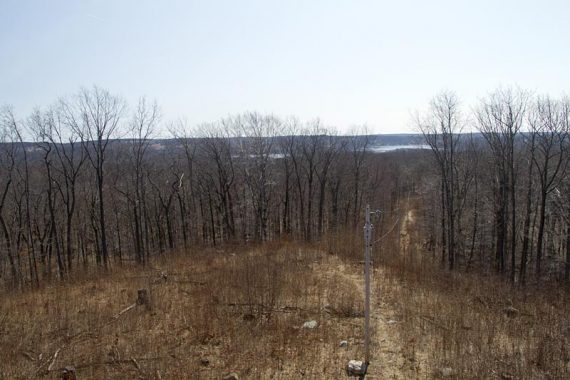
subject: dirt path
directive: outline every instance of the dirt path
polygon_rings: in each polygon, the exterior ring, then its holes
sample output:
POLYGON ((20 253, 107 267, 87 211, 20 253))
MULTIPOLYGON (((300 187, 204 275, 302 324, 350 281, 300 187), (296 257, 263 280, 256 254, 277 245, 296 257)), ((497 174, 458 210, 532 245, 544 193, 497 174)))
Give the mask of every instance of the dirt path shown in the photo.
MULTIPOLYGON (((373 273, 372 306, 371 324, 373 328, 372 333, 371 362, 366 379, 423 379, 428 377, 422 370, 422 355, 417 355, 412 359, 406 355, 406 342, 402 341, 398 332, 399 324, 398 317, 392 306, 392 301, 383 268, 375 268, 373 273), (380 289, 385 289, 385 294, 380 294, 380 289)), ((411 243, 409 232, 415 220, 414 209, 409 209, 402 222, 400 233, 400 246, 401 254, 405 254, 408 250, 411 243)))
POLYGON ((408 252, 410 247, 411 241, 410 231, 412 227, 415 220, 415 214, 413 209, 409 209, 405 215, 404 219, 403 219, 400 231, 400 251, 402 255, 406 255, 408 252))
MULTIPOLYGON (((393 309, 389 299, 389 294, 382 295, 374 289, 385 288, 384 286, 381 287, 373 286, 371 301, 371 324, 372 328, 371 335, 371 362, 365 379, 409 379, 424 378, 419 375, 417 371, 419 363, 411 363, 406 357, 403 343, 400 338, 398 331, 398 317, 393 309)), ((357 273, 353 274, 346 274, 346 270, 341 267, 339 272, 344 272, 344 278, 353 282, 357 287, 363 291, 364 285, 362 274, 357 273)), ((383 269, 374 269, 373 282, 384 281, 383 269)), ((354 358, 360 360, 363 358, 354 358)))

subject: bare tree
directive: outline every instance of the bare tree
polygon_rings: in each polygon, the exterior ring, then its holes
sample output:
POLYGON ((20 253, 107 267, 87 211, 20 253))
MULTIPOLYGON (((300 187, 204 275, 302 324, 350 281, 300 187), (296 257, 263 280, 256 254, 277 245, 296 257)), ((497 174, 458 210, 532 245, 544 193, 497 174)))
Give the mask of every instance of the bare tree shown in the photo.
MULTIPOLYGON (((232 118, 228 118, 216 123, 201 126, 201 134, 198 147, 198 153, 201 167, 202 183, 203 186, 208 186, 208 197, 210 208, 210 214, 213 214, 214 203, 209 202, 214 200, 211 188, 215 191, 217 201, 215 206, 219 209, 222 218, 223 228, 221 234, 222 240, 225 234, 228 239, 235 237, 234 199, 234 190, 236 175, 235 165, 234 164, 235 148, 232 144, 231 138, 235 130, 232 118)), ((215 230, 211 232, 215 235, 215 230)))
POLYGON ((519 160, 516 154, 517 149, 516 145, 518 136, 523 125, 530 93, 519 89, 500 89, 490 95, 488 99, 484 100, 477 114, 477 127, 486 140, 492 152, 495 172, 497 196, 496 201, 496 215, 495 224, 497 229, 496 253, 500 271, 505 271, 505 251, 508 233, 507 228, 509 220, 511 229, 510 240, 511 268, 511 281, 515 282, 516 270, 516 247, 517 235, 516 230, 517 222, 516 218, 517 214, 516 187, 517 183, 519 160), (510 208, 510 216, 506 215, 510 208))
MULTIPOLYGON (((180 180, 180 191, 177 192, 177 199, 178 199, 182 233, 185 249, 188 244, 192 230, 191 222, 192 218, 191 213, 195 213, 196 207, 196 195, 195 191, 196 187, 195 164, 198 143, 190 134, 188 124, 186 120, 181 120, 171 125, 170 132, 182 148, 183 152, 183 159, 185 168, 182 172, 180 180)), ((197 226, 197 223, 192 224, 197 226)))
POLYGON ((29 124, 34 137, 36 147, 41 151, 45 170, 45 189, 47 197, 47 203, 49 214, 49 252, 55 251, 58 273, 63 280, 65 271, 63 253, 60 244, 58 224, 56 221, 56 202, 57 190, 55 186, 56 182, 54 172, 54 145, 52 142, 51 133, 53 126, 53 121, 50 117, 49 113, 43 113, 39 109, 34 111, 30 118, 29 124))
POLYGON ((536 245, 536 273, 538 281, 542 273, 542 263, 544 247, 544 240, 547 200, 549 196, 556 188, 566 173, 569 158, 568 153, 568 142, 569 132, 568 120, 570 108, 568 102, 554 100, 547 97, 541 97, 535 102, 530 119, 530 124, 536 139, 535 153, 533 157, 538 173, 540 204, 538 226, 538 233, 536 245))
POLYGON ((456 158, 459 135, 463 127, 457 96, 451 92, 442 92, 431 101, 429 113, 423 118, 418 116, 416 122, 432 152, 437 163, 441 181, 442 213, 441 217, 442 231, 442 262, 447 252, 448 267, 454 269, 456 253, 456 225, 458 201, 457 196, 457 163, 456 158))
POLYGON ((523 225, 523 240, 521 253, 520 272, 520 282, 523 287, 526 283, 526 273, 528 258, 528 254, 530 249, 531 233, 531 223, 532 205, 533 193, 534 175, 533 170, 535 165, 534 161, 535 147, 535 142, 536 136, 535 132, 532 130, 524 134, 524 139, 527 153, 526 164, 527 168, 526 177, 525 208, 525 215, 523 225))
POLYGON ((264 116, 257 113, 247 113, 236 120, 238 130, 243 138, 240 139, 240 149, 242 157, 242 165, 244 180, 251 194, 254 208, 255 222, 254 221, 256 239, 260 241, 265 241, 269 239, 268 222, 268 215, 272 192, 274 186, 273 173, 272 156, 275 152, 275 136, 281 122, 276 118, 272 116, 264 116))
MULTIPOLYGON (((303 220, 304 224, 305 239, 310 242, 313 237, 313 209, 315 193, 315 181, 317 178, 317 168, 318 164, 320 147, 323 141, 325 130, 322 126, 319 120, 315 120, 314 122, 310 123, 301 138, 300 144, 301 170, 296 172, 297 176, 302 175, 305 179, 306 188, 305 191, 300 190, 300 196, 306 199, 307 208, 305 216, 303 220)), ((300 179, 297 180, 301 183, 300 179)))
POLYGON ((356 227, 361 216, 362 206, 362 182, 366 174, 365 172, 365 163, 366 155, 370 141, 366 127, 359 128, 354 128, 350 133, 347 146, 351 154, 351 158, 353 178, 353 183, 354 191, 352 203, 352 217, 353 227, 356 227))
POLYGON ((131 171, 129 174, 133 190, 126 192, 127 198, 130 203, 130 207, 133 213, 133 221, 135 234, 134 238, 135 242, 136 257, 141 262, 145 263, 145 240, 143 236, 147 230, 145 227, 146 200, 145 171, 147 151, 152 141, 153 135, 160 119, 160 112, 156 102, 150 103, 143 96, 139 101, 130 123, 131 147, 130 161, 131 171))
POLYGON ((4 106, 0 110, 0 182, 1 186, 0 191, 0 225, 5 242, 9 265, 13 283, 17 284, 20 280, 21 275, 19 266, 16 259, 16 253, 14 245, 12 232, 5 217, 5 211, 7 204, 8 194, 13 184, 14 175, 16 163, 16 136, 14 136, 13 130, 15 123, 12 107, 4 106))
POLYGON ((88 159, 93 169, 96 180, 101 256, 103 257, 98 257, 98 262, 102 261, 107 268, 109 258, 105 216, 104 191, 105 169, 106 152, 111 140, 118 137, 120 121, 125 111, 126 104, 120 97, 113 95, 107 90, 95 86, 90 89, 82 88, 71 102, 64 102, 64 111, 67 121, 73 130, 79 137, 88 159))
POLYGON ((334 133, 328 133, 322 137, 322 141, 319 147, 318 157, 319 156, 316 174, 319 182, 318 197, 317 234, 321 235, 325 233, 324 223, 325 215, 325 204, 327 192, 326 191, 331 175, 331 168, 336 164, 336 160, 345 140, 340 140, 334 133))
POLYGON ((39 285, 39 280, 37 268, 36 252, 34 243, 31 210, 32 205, 30 181, 30 167, 28 157, 28 152, 23 137, 23 127, 21 122, 17 120, 11 107, 7 107, 4 113, 4 123, 10 131, 12 138, 12 144, 18 143, 20 150, 19 152, 23 158, 23 167, 15 166, 17 172, 24 187, 21 193, 24 199, 23 212, 21 203, 18 208, 19 224, 19 232, 16 247, 18 266, 19 268, 21 239, 25 241, 28 251, 28 265, 31 283, 37 286, 39 285), (23 226, 25 220, 25 234, 23 226))
MULTIPOLYGON (((279 148, 283 155, 282 161, 283 187, 284 192, 282 202, 283 206, 282 217, 282 223, 285 234, 291 234, 293 231, 294 218, 293 217, 294 208, 293 196, 294 188, 296 187, 300 195, 302 186, 301 180, 299 174, 300 169, 299 164, 300 159, 298 146, 299 142, 298 134, 300 129, 300 122, 295 118, 289 118, 285 123, 285 135, 279 139, 279 148)), ((300 197, 298 203, 298 213, 301 218, 304 211, 304 206, 303 198, 300 197)))

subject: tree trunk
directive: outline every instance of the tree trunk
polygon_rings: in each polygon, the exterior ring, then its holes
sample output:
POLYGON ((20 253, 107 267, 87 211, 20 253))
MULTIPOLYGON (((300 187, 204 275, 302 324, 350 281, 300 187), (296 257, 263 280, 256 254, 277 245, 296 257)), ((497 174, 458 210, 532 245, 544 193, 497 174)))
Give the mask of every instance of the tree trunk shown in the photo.
POLYGON ((520 271, 520 281, 523 286, 526 284, 526 271, 528 256, 530 237, 531 211, 532 213, 532 187, 533 183, 532 179, 533 171, 533 163, 531 158, 529 165, 528 172, 528 182, 526 191, 525 210, 525 215, 523 229, 523 242, 521 254, 520 271))
POLYGON ((547 194, 543 191, 541 195, 540 212, 539 217, 539 221, 537 241, 536 246, 537 246, 536 263, 536 269, 537 281, 541 281, 540 280, 542 269, 543 244, 544 236, 545 220, 546 212, 546 200, 547 194))

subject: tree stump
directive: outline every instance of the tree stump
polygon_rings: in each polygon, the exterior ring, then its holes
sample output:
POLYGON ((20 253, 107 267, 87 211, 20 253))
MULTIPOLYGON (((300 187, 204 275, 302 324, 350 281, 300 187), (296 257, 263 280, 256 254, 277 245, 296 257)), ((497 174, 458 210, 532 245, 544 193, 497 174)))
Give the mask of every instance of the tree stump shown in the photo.
POLYGON ((138 289, 137 305, 144 305, 148 311, 151 309, 151 305, 149 293, 147 289, 138 289))
POLYGON ((64 380, 76 380, 76 369, 73 367, 65 367, 61 375, 61 379, 64 380))

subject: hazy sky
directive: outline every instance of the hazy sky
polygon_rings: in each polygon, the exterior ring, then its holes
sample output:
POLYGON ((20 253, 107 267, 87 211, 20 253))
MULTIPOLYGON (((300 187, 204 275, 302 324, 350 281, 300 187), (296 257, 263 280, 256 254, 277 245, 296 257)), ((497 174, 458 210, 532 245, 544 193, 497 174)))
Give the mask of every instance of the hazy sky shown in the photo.
POLYGON ((27 114, 35 106, 50 104, 60 96, 75 92, 79 87, 96 84, 124 97, 132 105, 141 94, 157 99, 167 120, 186 116, 191 123, 212 121, 227 115, 253 110, 285 116, 294 114, 302 119, 320 118, 325 123, 346 131, 351 125, 366 123, 372 131, 381 133, 410 131, 410 112, 424 106, 435 93, 443 89, 454 89, 468 106, 497 86, 516 84, 532 90, 557 96, 570 90, 570 1, 483 0, 365 1, 304 0, 272 1, 268 0, 200 1, 93 0, 89 1, 55 0, 0 0, 0 104, 11 103, 19 115, 27 114))

